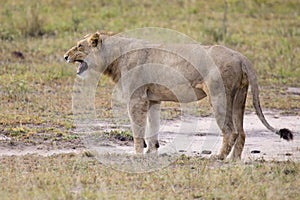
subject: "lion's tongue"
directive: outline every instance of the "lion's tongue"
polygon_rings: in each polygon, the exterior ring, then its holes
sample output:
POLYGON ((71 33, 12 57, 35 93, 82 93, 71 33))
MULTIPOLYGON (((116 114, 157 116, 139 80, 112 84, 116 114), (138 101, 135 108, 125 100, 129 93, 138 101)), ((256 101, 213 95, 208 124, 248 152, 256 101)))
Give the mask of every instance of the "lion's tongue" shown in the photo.
POLYGON ((88 69, 88 67, 87 63, 83 61, 84 62, 81 62, 77 70, 77 74, 79 75, 88 69))

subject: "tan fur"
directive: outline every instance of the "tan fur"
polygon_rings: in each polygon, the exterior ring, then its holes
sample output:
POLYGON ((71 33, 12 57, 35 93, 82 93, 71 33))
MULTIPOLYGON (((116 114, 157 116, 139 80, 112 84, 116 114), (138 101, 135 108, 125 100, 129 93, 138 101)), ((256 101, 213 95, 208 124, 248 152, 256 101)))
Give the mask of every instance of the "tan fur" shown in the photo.
POLYGON ((198 44, 188 44, 172 45, 152 44, 145 41, 132 38, 125 38, 117 35, 103 34, 97 32, 80 41, 65 54, 65 58, 68 62, 72 63, 78 60, 84 60, 88 63, 98 63, 94 66, 90 65, 90 67, 109 76, 117 83, 122 78, 122 72, 128 72, 133 69, 137 70, 136 75, 132 78, 128 88, 124 87, 122 91, 130 94, 128 106, 129 115, 131 120, 134 140, 134 144, 136 153, 143 153, 143 144, 145 139, 148 148, 146 152, 155 152, 159 146, 157 135, 159 123, 159 106, 161 101, 188 102, 196 101, 208 96, 212 105, 217 122, 223 134, 223 143, 220 152, 217 157, 224 160, 232 150, 232 159, 240 159, 245 141, 245 135, 243 127, 243 119, 248 88, 250 82, 252 89, 254 105, 257 113, 259 117, 265 126, 272 131, 277 131, 267 123, 261 110, 258 95, 258 86, 255 74, 250 63, 247 58, 238 52, 222 46, 202 46, 198 44), (134 84, 144 80, 152 80, 150 76, 156 76, 157 79, 162 80, 172 78, 171 73, 182 75, 189 85, 184 85, 179 79, 169 80, 171 86, 165 86, 160 84, 150 83, 137 88, 130 88, 134 84), (169 66, 166 74, 158 72, 154 74, 161 69, 153 67, 153 73, 143 73, 143 71, 139 71, 138 66, 150 63, 156 63, 169 66), (221 87, 215 84, 218 72, 224 86, 225 101, 221 102, 219 91, 221 87), (145 134, 145 129, 147 122, 152 129, 150 135, 145 134), (216 66, 217 71, 209 68, 212 64, 216 66), (206 61, 200 59, 203 55, 207 57, 206 61), (178 98, 178 92, 182 95, 178 98), (199 67, 200 71, 194 68, 199 67), (189 94, 190 90, 194 94, 189 94), (193 64, 189 61, 192 60, 193 64))

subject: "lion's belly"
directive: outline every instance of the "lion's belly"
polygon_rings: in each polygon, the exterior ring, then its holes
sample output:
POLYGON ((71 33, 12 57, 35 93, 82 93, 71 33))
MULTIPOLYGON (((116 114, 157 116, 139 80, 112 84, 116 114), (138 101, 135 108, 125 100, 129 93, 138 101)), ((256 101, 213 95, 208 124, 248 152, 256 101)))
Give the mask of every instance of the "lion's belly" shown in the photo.
POLYGON ((164 86, 158 85, 152 85, 148 87, 147 94, 147 99, 153 101, 170 101, 183 103, 187 103, 199 100, 207 96, 205 92, 200 88, 192 88, 191 86, 183 85, 177 85, 171 88, 168 88, 164 86))

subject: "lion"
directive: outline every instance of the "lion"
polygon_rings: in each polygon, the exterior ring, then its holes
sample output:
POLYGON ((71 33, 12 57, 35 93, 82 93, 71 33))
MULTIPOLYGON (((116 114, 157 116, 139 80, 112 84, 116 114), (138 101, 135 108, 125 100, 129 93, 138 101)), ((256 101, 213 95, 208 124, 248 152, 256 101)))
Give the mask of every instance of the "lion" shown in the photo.
POLYGON ((253 97, 253 105, 257 115, 266 128, 288 141, 293 139, 293 133, 288 129, 274 129, 265 118, 260 105, 258 84, 256 75, 250 62, 244 55, 225 46, 217 45, 206 46, 195 43, 187 44, 154 44, 144 40, 97 32, 86 36, 73 47, 65 53, 64 58, 68 63, 79 63, 77 74, 81 76, 88 71, 93 69, 110 77, 116 83, 125 83, 120 85, 128 103, 128 110, 134 141, 134 150, 136 154, 150 153, 157 152, 159 146, 158 135, 160 120, 160 105, 162 101, 168 101, 186 103, 200 100, 208 96, 217 123, 222 133, 223 139, 221 148, 216 158, 221 160, 225 159, 240 160, 244 146, 246 137, 243 126, 245 106, 249 84, 253 97))

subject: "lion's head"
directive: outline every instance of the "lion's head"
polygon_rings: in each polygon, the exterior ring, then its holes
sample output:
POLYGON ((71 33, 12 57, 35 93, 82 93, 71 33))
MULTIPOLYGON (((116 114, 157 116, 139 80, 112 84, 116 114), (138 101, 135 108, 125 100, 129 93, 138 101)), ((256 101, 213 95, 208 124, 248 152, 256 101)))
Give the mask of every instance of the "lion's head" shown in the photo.
POLYGON ((93 48, 97 48, 101 43, 100 32, 95 32, 97 33, 87 35, 81 40, 77 42, 77 45, 68 50, 64 55, 64 59, 69 63, 73 63, 78 62, 79 64, 78 71, 77 69, 77 74, 79 75, 88 69, 88 66, 86 62, 84 61, 93 48))

